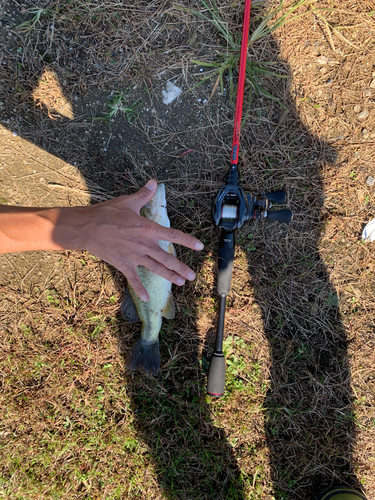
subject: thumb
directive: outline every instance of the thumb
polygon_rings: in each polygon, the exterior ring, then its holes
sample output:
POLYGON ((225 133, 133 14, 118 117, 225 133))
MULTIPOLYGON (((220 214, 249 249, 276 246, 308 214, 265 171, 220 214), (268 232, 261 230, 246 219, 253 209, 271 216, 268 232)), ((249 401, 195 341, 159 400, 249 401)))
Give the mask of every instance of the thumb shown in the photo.
POLYGON ((152 199, 155 193, 157 187, 157 183, 154 179, 150 179, 144 187, 143 187, 137 192, 132 195, 131 196, 133 203, 133 209, 138 211, 152 199))

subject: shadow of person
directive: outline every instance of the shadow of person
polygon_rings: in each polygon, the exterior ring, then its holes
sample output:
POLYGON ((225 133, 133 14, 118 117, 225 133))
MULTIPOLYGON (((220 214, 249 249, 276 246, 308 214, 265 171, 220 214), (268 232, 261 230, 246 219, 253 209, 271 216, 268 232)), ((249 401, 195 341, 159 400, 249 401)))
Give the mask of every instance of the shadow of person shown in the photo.
MULTIPOLYGON (((144 133, 123 118, 111 124, 98 119, 108 110, 106 106, 111 98, 111 92, 91 88, 87 90, 81 82, 68 81, 67 72, 40 57, 35 57, 32 67, 20 63, 20 56, 10 43, 10 49, 0 55, 0 92, 2 103, 0 125, 14 133, 12 137, 4 134, 4 141, 26 140, 76 168, 84 178, 87 188, 92 193, 91 202, 117 195, 131 193, 150 177, 165 179, 168 166, 176 162, 176 157, 159 150, 149 143, 144 133), (92 116, 87 113, 87 104, 92 116)), ((125 372, 127 391, 131 398, 134 415, 134 426, 147 448, 153 462, 160 489, 167 498, 212 498, 245 499, 240 469, 225 431, 216 424, 205 394, 205 378, 200 365, 199 345, 200 339, 197 333, 193 303, 186 309, 184 292, 176 292, 177 312, 175 320, 163 326, 161 347, 162 367, 159 378, 151 379, 141 373, 133 374, 125 372)), ((193 162, 189 173, 177 171, 179 167, 186 167, 187 163, 182 160, 176 167, 176 179, 172 174, 168 187, 177 198, 185 195, 186 188, 196 184, 200 166, 193 162)), ((75 189, 75 179, 64 174, 51 163, 43 170, 43 180, 38 170, 36 183, 43 182, 53 190, 53 186, 60 185, 69 191, 75 189)), ((139 326, 127 325, 118 313, 118 339, 120 350, 128 351, 139 332, 139 326)), ((7 202, 13 203, 12 196, 24 173, 17 171, 10 178, 13 183, 4 197, 7 202)), ((171 225, 182 230, 192 229, 189 210, 185 210, 186 220, 190 221, 189 229, 176 210, 171 225)), ((199 273, 199 259, 186 250, 182 257, 199 273)), ((114 270, 112 274, 120 294, 124 296, 125 280, 114 270)), ((192 112, 178 118, 179 127, 183 130, 190 125, 194 108, 192 112)), ((182 138, 169 139, 171 148, 185 148, 182 138)), ((175 120, 182 112, 177 109, 173 113, 175 120)), ((161 106, 151 102, 159 113, 161 106)), ((52 195, 47 203, 54 204, 52 195)), ((21 148, 28 149, 23 142, 21 148)))
POLYGON ((264 403, 264 421, 275 499, 316 499, 328 486, 344 483, 360 490, 361 486, 355 474, 352 459, 355 430, 353 415, 353 397, 347 349, 348 341, 338 307, 338 295, 330 279, 330 273, 320 247, 323 236, 327 211, 323 209, 324 194, 322 176, 326 169, 333 168, 337 157, 335 149, 309 132, 300 119, 293 100, 287 98, 284 102, 288 110, 274 117, 273 123, 249 123, 243 135, 243 147, 251 161, 246 160, 242 170, 244 181, 255 192, 285 189, 288 194, 288 206, 295 212, 290 228, 273 221, 252 225, 242 230, 241 241, 249 237, 255 246, 248 252, 250 284, 254 289, 254 297, 262 312, 263 323, 271 357, 270 380, 264 403))
MULTIPOLYGON (((249 272, 256 301, 259 305, 271 355, 271 381, 264 403, 264 421, 274 493, 276 499, 316 498, 317 493, 334 482, 343 482, 359 487, 351 462, 352 447, 355 438, 346 335, 337 307, 337 295, 331 283, 326 265, 319 253, 320 234, 324 223, 323 212, 322 168, 327 163, 334 164, 336 152, 310 133, 300 121, 292 100, 285 99, 285 112, 276 104, 268 108, 266 120, 261 114, 267 107, 260 98, 254 101, 256 112, 250 114, 242 133, 243 164, 242 169, 243 187, 249 186, 253 192, 285 188, 295 217, 290 229, 273 223, 245 227, 241 235, 253 234, 256 250, 249 258, 249 272)), ((168 130, 154 131, 161 142, 149 142, 154 117, 144 122, 146 134, 123 118, 109 127, 91 119, 102 114, 111 93, 98 89, 86 89, 82 82, 64 81, 57 68, 38 57, 30 67, 20 66, 20 54, 13 49, 0 55, 2 108, 0 124, 79 169, 87 184, 113 196, 129 192, 152 176, 169 182, 170 193, 188 203, 170 214, 172 227, 194 231, 194 224, 185 225, 181 211, 191 222, 197 216, 193 209, 189 211, 188 188, 194 187, 194 201, 204 210, 206 219, 195 235, 206 234, 208 254, 216 255, 215 238, 209 222, 209 195, 220 186, 220 176, 225 173, 220 155, 215 158, 215 169, 203 168, 202 153, 194 158, 169 153, 176 148, 183 154, 187 146, 217 144, 217 131, 191 136, 186 131, 196 112, 187 99, 186 108, 176 108, 173 114, 179 118, 168 130), (60 109, 52 100, 58 86, 64 101, 60 109), (56 90, 50 96, 41 90, 47 78, 56 90), (29 101, 32 94, 40 109, 35 111, 29 101), (67 98, 65 87, 74 89, 67 98), (172 166, 176 173, 167 172, 172 166)), ((154 462, 160 489, 167 498, 211 498, 246 499, 243 474, 234 447, 228 440, 228 431, 217 426, 214 405, 208 404, 206 394, 205 361, 201 362, 202 340, 197 330, 196 317, 197 302, 192 301, 193 285, 188 285, 191 295, 176 291, 177 319, 163 325, 161 348, 162 368, 159 378, 150 379, 139 373, 125 375, 134 411, 134 424, 154 462)), ((139 331, 138 327, 121 324, 118 335, 121 350, 128 350, 139 331)), ((183 250, 182 256, 189 262, 195 259, 194 266, 198 273, 203 259, 183 250)), ((220 132, 228 141, 231 136, 231 125, 226 124, 220 132)), ((158 103, 150 102, 157 115, 162 109, 158 103)), ((119 282, 116 274, 118 289, 124 294, 124 281, 119 282)), ((254 485, 257 477, 255 473, 249 482, 254 485)), ((256 444, 251 453, 255 457, 258 449, 256 444)), ((208 337, 212 346, 212 327, 208 337)))

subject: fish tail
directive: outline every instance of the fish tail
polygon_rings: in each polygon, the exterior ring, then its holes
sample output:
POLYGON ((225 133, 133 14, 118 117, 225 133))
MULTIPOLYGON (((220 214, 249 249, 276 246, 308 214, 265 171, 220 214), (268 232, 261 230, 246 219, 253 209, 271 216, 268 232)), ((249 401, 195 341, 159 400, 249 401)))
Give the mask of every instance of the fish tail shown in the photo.
POLYGON ((160 357, 159 342, 158 338, 155 342, 147 342, 141 337, 133 346, 127 357, 125 361, 125 365, 128 369, 132 370, 136 370, 142 367, 147 374, 150 375, 156 376, 159 370, 160 366, 160 357))

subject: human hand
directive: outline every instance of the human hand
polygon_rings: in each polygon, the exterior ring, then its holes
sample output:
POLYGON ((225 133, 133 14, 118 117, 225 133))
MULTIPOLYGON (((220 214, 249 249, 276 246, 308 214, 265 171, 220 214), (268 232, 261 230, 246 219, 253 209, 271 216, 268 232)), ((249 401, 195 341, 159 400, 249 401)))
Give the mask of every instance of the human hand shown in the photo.
POLYGON ((143 301, 147 301, 149 297, 137 273, 137 266, 141 265, 177 285, 183 285, 186 279, 193 280, 196 276, 193 270, 173 256, 161 249, 158 243, 161 240, 179 244, 195 250, 203 250, 203 244, 197 239, 178 230, 164 227, 139 215, 142 207, 151 200, 155 193, 157 186, 156 181, 151 179, 144 187, 132 195, 122 196, 91 206, 77 208, 86 223, 82 227, 83 236, 81 248, 90 252, 115 267, 123 273, 136 293, 143 301))

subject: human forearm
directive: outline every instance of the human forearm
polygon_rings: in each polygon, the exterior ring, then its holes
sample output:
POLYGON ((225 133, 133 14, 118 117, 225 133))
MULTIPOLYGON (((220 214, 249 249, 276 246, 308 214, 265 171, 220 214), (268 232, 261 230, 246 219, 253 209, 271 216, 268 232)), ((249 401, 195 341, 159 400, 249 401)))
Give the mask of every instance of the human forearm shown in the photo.
POLYGON ((160 248, 159 244, 160 240, 179 244, 200 251, 204 245, 196 239, 180 231, 164 227, 139 215, 140 208, 152 198, 157 186, 155 180, 150 180, 145 187, 132 195, 115 198, 99 204, 82 207, 44 208, 31 208, 0 206, 0 253, 7 253, 31 250, 86 250, 120 270, 128 279, 136 293, 144 300, 148 299, 147 292, 142 283, 137 272, 137 265, 145 266, 153 272, 178 285, 183 285, 186 279, 191 280, 195 278, 195 272, 172 255, 160 248))
POLYGON ((37 208, 6 206, 0 206, 0 254, 34 250, 49 250, 84 249, 85 238, 85 234, 84 230, 91 218, 88 216, 87 207, 67 207, 45 208, 37 208))
POLYGON ((34 208, 18 207, 0 206, 0 253, 22 252, 28 250, 44 250, 61 249, 61 247, 54 242, 52 237, 54 228, 59 215, 59 209, 53 208, 34 208))

